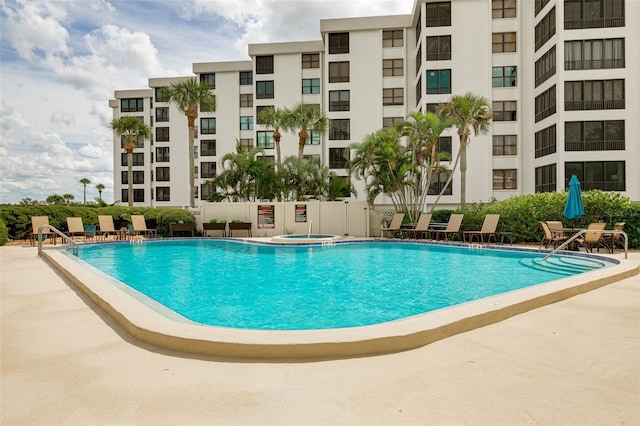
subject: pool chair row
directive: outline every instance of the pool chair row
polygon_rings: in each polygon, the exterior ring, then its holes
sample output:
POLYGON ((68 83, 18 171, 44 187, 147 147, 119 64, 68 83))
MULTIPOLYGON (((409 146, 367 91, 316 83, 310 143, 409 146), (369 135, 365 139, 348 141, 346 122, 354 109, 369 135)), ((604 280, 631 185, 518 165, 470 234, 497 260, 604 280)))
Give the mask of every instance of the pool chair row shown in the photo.
MULTIPOLYGON (((403 224, 405 215, 402 213, 395 213, 387 227, 378 228, 381 237, 389 238, 400 237, 415 239, 449 240, 451 238, 456 238, 463 241, 471 243, 475 241, 482 243, 494 241, 496 243, 498 234, 497 230, 500 214, 487 214, 484 219, 481 229, 477 230, 462 230, 461 227, 464 216, 463 214, 452 214, 447 223, 437 223, 431 222, 432 214, 425 213, 421 214, 415 226, 403 224)), ((506 233, 501 233, 501 242, 504 242, 503 238, 506 233)))
MULTIPOLYGON (((74 240, 79 238, 86 242, 96 239, 99 241, 105 241, 109 239, 122 240, 139 237, 156 238, 157 234, 156 229, 147 228, 146 221, 143 215, 131 215, 131 228, 115 229, 113 217, 109 215, 98 216, 99 226, 91 225, 85 225, 81 217, 66 217, 67 229, 65 235, 74 240)), ((32 231, 29 237, 31 245, 35 245, 38 235, 39 230, 42 225, 49 225, 49 220, 48 216, 34 216, 31 218, 32 224, 32 231)), ((43 238, 49 240, 55 245, 57 242, 58 235, 48 227, 45 227, 42 232, 43 238)))
MULTIPOLYGON (((606 231, 606 223, 590 223, 587 228, 573 227, 565 227, 561 221, 540 221, 539 223, 543 232, 543 237, 540 244, 540 248, 552 246, 554 249, 566 242, 573 236, 581 231, 587 231, 570 243, 567 249, 578 250, 581 246, 588 252, 592 252, 594 248, 599 252, 601 247, 611 254, 617 248, 624 249, 624 242, 620 233, 608 233, 599 231, 606 231), (599 232, 588 232, 590 230, 599 232)), ((612 230, 617 231, 624 231, 625 222, 619 222, 614 225, 612 230)))

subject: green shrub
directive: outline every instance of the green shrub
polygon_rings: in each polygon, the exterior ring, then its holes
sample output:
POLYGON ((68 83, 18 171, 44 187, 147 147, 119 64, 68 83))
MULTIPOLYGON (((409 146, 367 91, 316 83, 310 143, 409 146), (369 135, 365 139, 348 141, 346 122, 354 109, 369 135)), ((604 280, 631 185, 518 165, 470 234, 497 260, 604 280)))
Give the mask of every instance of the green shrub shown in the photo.
POLYGON ((7 227, 2 219, 0 219, 0 246, 3 246, 7 244, 9 240, 9 236, 7 227))

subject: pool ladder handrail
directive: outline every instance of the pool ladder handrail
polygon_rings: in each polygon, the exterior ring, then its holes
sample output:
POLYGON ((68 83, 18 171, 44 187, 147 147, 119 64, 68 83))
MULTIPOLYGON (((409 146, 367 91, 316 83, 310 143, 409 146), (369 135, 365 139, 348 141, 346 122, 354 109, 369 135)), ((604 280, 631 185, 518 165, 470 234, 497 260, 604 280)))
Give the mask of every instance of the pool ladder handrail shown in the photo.
POLYGON ((593 230, 585 229, 579 231, 548 254, 541 260, 544 261, 564 248, 579 237, 587 233, 613 234, 619 234, 623 235, 624 239, 624 245, 625 259, 628 259, 628 236, 625 231, 619 230, 593 230))
POLYGON ((47 228, 52 231, 58 235, 64 240, 68 241, 73 249, 73 253, 76 257, 78 254, 78 244, 70 237, 51 225, 43 224, 38 229, 38 257, 42 257, 42 253, 43 247, 42 249, 43 240, 42 238, 44 229, 47 228))

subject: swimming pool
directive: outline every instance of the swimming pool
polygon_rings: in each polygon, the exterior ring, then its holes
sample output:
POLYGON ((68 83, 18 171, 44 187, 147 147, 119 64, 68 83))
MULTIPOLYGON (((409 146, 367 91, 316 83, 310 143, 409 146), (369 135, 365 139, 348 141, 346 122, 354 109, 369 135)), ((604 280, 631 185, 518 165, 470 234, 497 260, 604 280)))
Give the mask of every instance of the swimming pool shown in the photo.
POLYGON ((214 326, 262 330, 307 330, 365 326, 392 321, 515 290, 613 264, 602 260, 591 260, 573 256, 561 257, 563 267, 532 267, 541 254, 498 250, 472 250, 462 247, 396 242, 365 242, 327 246, 282 246, 249 244, 236 241, 215 240, 175 241, 85 246, 79 250, 78 257, 191 321, 214 326))

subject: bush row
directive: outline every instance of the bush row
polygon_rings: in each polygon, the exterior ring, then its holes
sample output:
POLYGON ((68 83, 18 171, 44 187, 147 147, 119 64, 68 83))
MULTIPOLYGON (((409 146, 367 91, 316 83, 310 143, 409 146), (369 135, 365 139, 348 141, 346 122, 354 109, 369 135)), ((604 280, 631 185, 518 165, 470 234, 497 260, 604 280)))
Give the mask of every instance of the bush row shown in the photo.
MULTIPOLYGON (((113 217, 116 229, 129 226, 131 215, 145 215, 147 227, 157 229, 158 235, 166 237, 169 233, 169 224, 178 222, 195 223, 195 219, 192 214, 187 211, 179 209, 136 207, 122 207, 118 206, 102 207, 89 207, 78 205, 72 205, 64 206, 60 205, 38 206, 4 205, 0 207, 0 219, 6 226, 8 233, 8 238, 12 240, 28 239, 32 229, 31 216, 48 216, 50 225, 64 232, 68 231, 66 217, 82 217, 84 225, 98 225, 98 215, 109 215, 113 217)), ((0 224, 0 239, 2 233, 0 224)))

